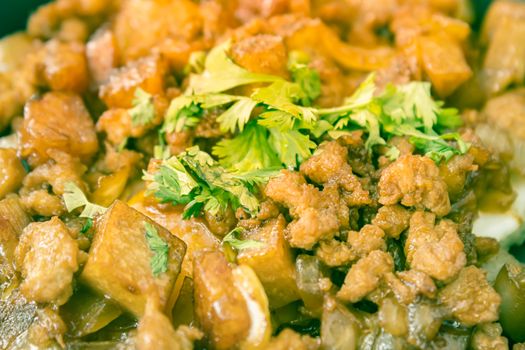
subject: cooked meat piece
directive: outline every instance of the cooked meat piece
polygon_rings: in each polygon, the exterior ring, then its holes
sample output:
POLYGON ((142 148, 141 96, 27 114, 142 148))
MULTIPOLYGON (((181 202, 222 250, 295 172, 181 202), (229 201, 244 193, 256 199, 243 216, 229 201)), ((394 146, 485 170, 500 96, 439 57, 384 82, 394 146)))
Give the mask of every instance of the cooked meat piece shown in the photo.
POLYGON ((280 334, 271 340, 270 344, 264 349, 267 350, 316 350, 320 348, 318 340, 307 335, 301 335, 288 328, 287 328, 278 333, 280 334))
POLYGON ((352 169, 348 163, 348 150, 334 141, 321 144, 313 156, 301 165, 300 169, 302 173, 313 181, 319 184, 334 183, 341 189, 344 199, 349 206, 356 206, 369 204, 370 200, 368 191, 364 190, 358 178, 352 173, 352 169))
POLYGON ((314 56, 311 60, 308 66, 318 72, 321 82, 321 95, 316 99, 315 104, 321 107, 330 107, 340 105, 343 103, 344 99, 348 94, 347 80, 342 70, 329 58, 322 56, 314 56))
POLYGON ((96 32, 90 39, 86 46, 86 54, 88 66, 91 77, 95 84, 99 85, 105 83, 109 78, 113 68, 117 67, 118 59, 118 53, 116 40, 112 31, 107 28, 103 28, 96 32))
POLYGON ((98 143, 93 122, 80 97, 73 94, 58 92, 51 92, 45 94, 42 98, 29 101, 24 109, 24 122, 19 133, 20 151, 22 157, 27 157, 30 165, 35 166, 41 164, 50 159, 48 151, 54 149, 62 151, 79 158, 84 162, 89 160, 97 152, 98 143))
POLYGON ((412 270, 398 272, 395 274, 391 273, 385 274, 385 282, 392 291, 399 302, 406 305, 412 303, 418 295, 423 295, 430 299, 435 298, 437 289, 432 279, 426 273, 411 269, 412 270))
POLYGON ((239 264, 244 264, 250 266, 255 272, 263 285, 272 308, 277 308, 286 305, 299 298, 295 278, 295 268, 291 250, 285 239, 284 233, 286 225, 285 218, 281 214, 278 218, 270 220, 259 228, 246 232, 242 238, 262 242, 264 246, 244 249, 237 254, 237 260, 239 264))
POLYGON ((194 284, 195 314, 210 344, 216 349, 230 349, 247 337, 251 326, 251 321, 249 311, 241 292, 236 288, 232 269, 221 252, 216 251, 198 252, 194 258, 194 284))
POLYGON ((466 256, 464 250, 464 245, 457 233, 457 225, 449 220, 441 220, 436 226, 435 221, 435 215, 427 212, 418 211, 414 213, 410 221, 410 226, 405 244, 405 251, 407 262, 412 268, 424 272, 432 277, 442 281, 447 281, 455 277, 460 270, 466 265, 466 256))
POLYGON ((382 229, 375 225, 366 224, 359 232, 353 231, 348 232, 348 236, 347 241, 349 243, 352 250, 358 257, 363 257, 367 255, 371 252, 375 250, 386 250, 386 244, 384 240, 385 234, 382 229))
POLYGON ((14 194, 10 194, 0 201, 0 218, 7 220, 14 230, 18 238, 24 229, 31 221, 31 219, 27 213, 18 195, 14 194))
POLYGON ((421 209, 425 208, 430 210, 439 216, 443 216, 449 213, 450 209, 450 203, 446 184, 441 178, 439 174, 439 170, 434 162, 429 158, 417 155, 406 155, 400 157, 393 163, 383 170, 378 186, 379 202, 384 205, 393 205, 399 202, 405 206, 414 207, 421 209))
POLYGON ((330 267, 334 267, 347 265, 354 261, 358 259, 354 251, 350 245, 346 242, 342 242, 334 239, 326 241, 321 241, 316 249, 315 253, 318 258, 326 265, 330 267))
POLYGON ((166 38, 175 38, 190 42, 200 34, 204 20, 199 12, 199 5, 189 0, 158 1, 138 0, 123 1, 120 11, 116 14, 113 24, 113 28, 123 62, 127 62, 149 54, 155 46, 159 46, 166 38))
POLYGON ((287 67, 287 54, 282 37, 278 36, 264 34, 260 34, 246 38, 234 43, 231 48, 231 55, 233 59, 237 64, 251 72, 268 74, 280 76, 286 79, 289 75, 287 67))
POLYGON ((346 226, 348 221, 348 209, 344 203, 340 203, 336 189, 334 188, 326 192, 322 192, 306 182, 303 176, 300 173, 283 170, 280 176, 275 177, 270 180, 265 189, 265 194, 275 201, 282 204, 290 209, 290 213, 295 220, 289 224, 288 229, 287 238, 291 246, 306 249, 311 249, 317 241, 324 239, 329 239, 342 227, 346 226))
POLYGON ((236 227, 237 221, 235 214, 229 207, 224 213, 220 213, 216 215, 211 214, 207 211, 204 212, 204 219, 206 222, 208 227, 212 233, 218 236, 223 237, 233 229, 236 227))
POLYGON ((44 55, 42 65, 42 71, 38 73, 46 84, 51 90, 77 93, 81 93, 88 87, 88 71, 84 45, 76 42, 68 43, 63 43, 57 40, 53 40, 46 43, 44 50, 44 55))
POLYGON ((505 350, 509 349, 508 340, 502 334, 502 328, 500 324, 496 323, 488 323, 477 326, 472 337, 471 343, 470 345, 473 350, 505 350))
POLYGON ((17 150, 5 148, 0 148, 0 198, 4 197, 8 194, 17 190, 21 186, 25 171, 21 161, 17 156, 16 151, 17 150))
POLYGON ((14 261, 16 248, 18 243, 17 233, 11 224, 7 219, 0 217, 0 285, 4 286, 8 286, 11 282, 16 281, 16 274, 14 261))
POLYGON ((382 229, 385 233, 387 235, 393 238, 397 239, 403 231, 408 228, 411 215, 411 213, 400 205, 389 205, 380 207, 376 215, 372 221, 372 223, 382 229))
POLYGON ((106 83, 100 86, 99 94, 100 98, 104 101, 108 108, 131 108, 137 87, 152 95, 163 95, 164 92, 165 78, 167 67, 165 60, 159 55, 151 55, 131 62, 121 68, 113 70, 106 83))
POLYGON ((35 319, 29 328, 27 338, 31 345, 41 348, 48 348, 56 346, 57 342, 63 348, 65 345, 63 338, 67 330, 67 326, 61 318, 57 310, 56 310, 49 306, 37 310, 35 319))
POLYGON ((441 290, 438 297, 440 301, 448 310, 455 319, 467 326, 496 321, 498 318, 498 314, 501 298, 487 281, 485 272, 474 266, 469 266, 460 271, 458 278, 441 290))
POLYGON ((118 200, 96 221, 96 229, 88 257, 80 278, 91 287, 100 292, 110 297, 135 315, 139 316, 143 314, 148 297, 154 296, 159 299, 159 308, 171 310, 173 301, 170 297, 179 274, 186 249, 185 244, 166 229, 124 203, 118 200), (147 243, 145 221, 153 226, 159 237, 168 247, 166 266, 166 271, 154 277, 151 264, 154 254, 147 243))
POLYGON ((175 331, 169 318, 164 314, 160 310, 156 302, 151 299, 147 302, 145 313, 139 321, 137 329, 136 342, 138 350, 193 350, 193 341, 201 339, 202 334, 199 330, 185 326, 181 326, 175 331))
POLYGON ((43 303, 54 303, 58 305, 64 304, 72 294, 72 284, 73 274, 78 268, 77 256, 79 251, 76 241, 72 239, 66 226, 58 217, 54 217, 49 221, 29 224, 23 231, 15 253, 17 267, 24 279, 20 287, 21 291, 28 299, 43 303))
POLYGON ((379 250, 377 250, 372 252, 367 256, 361 259, 351 267, 346 277, 343 285, 337 294, 337 297, 341 300, 354 303, 360 300, 375 289, 379 284, 382 277, 393 270, 393 259, 389 254, 379 250))
POLYGON ((32 212, 45 216, 60 215, 64 213, 65 209, 61 197, 64 192, 66 184, 70 182, 74 183, 82 189, 86 187, 82 179, 82 176, 86 169, 78 160, 63 152, 54 150, 49 150, 48 154, 52 159, 45 163, 38 166, 23 179, 23 186, 20 192, 21 199, 26 208, 32 212))

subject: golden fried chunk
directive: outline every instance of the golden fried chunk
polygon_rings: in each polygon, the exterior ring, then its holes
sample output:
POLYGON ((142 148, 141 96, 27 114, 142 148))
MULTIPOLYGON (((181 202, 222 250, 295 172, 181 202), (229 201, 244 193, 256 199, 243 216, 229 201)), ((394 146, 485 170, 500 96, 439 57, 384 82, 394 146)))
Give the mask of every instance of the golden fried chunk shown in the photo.
POLYGON ((467 63, 461 48, 453 39, 446 35, 432 35, 419 38, 419 44, 423 69, 428 76, 434 87, 440 96, 444 97, 449 95, 472 76, 472 71, 467 63))
POLYGON ((195 314, 211 345, 218 350, 232 348, 247 337, 251 326, 250 314, 242 294, 236 287, 232 269, 221 252, 216 251, 198 252, 194 258, 194 284, 195 314))
POLYGON ((384 240, 385 233, 382 229, 375 225, 366 224, 359 232, 353 231, 348 232, 348 236, 347 241, 350 245, 353 252, 359 257, 363 257, 367 255, 371 252, 375 250, 386 250, 386 244, 384 240))
POLYGON ((461 271, 457 279, 442 289, 439 293, 439 299, 456 320, 467 326, 496 321, 498 318, 498 312, 501 301, 501 297, 486 280, 486 273, 475 266, 468 266, 461 271))
POLYGON ((63 43, 56 40, 52 40, 47 43, 44 50, 43 69, 40 73, 45 83, 51 90, 68 92, 81 93, 88 87, 88 71, 84 45, 76 42, 70 43, 63 43))
POLYGON ((162 57, 158 55, 150 55, 131 62, 119 69, 113 70, 106 83, 100 86, 99 94, 100 98, 104 101, 108 108, 131 108, 137 87, 152 95, 163 95, 163 91, 165 83, 164 79, 167 67, 166 63, 162 57))
MULTIPOLYGON (((473 334, 470 346, 474 350, 509 350, 508 340, 502 334, 502 328, 500 324, 496 323, 486 323, 488 324, 483 324, 477 327, 473 334)), ((516 350, 516 347, 512 348, 516 350)))
POLYGON ((393 238, 398 238, 402 232, 408 228, 411 215, 411 213, 400 205, 389 205, 380 207, 376 215, 372 221, 372 223, 382 229, 385 233, 387 235, 393 238))
POLYGON ((79 160, 63 152, 55 150, 49 150, 48 155, 52 158, 44 164, 38 166, 23 179, 23 186, 20 192, 21 200, 27 209, 34 213, 45 216, 61 215, 65 213, 65 209, 61 197, 65 190, 66 184, 70 182, 74 183, 82 189, 85 189, 85 185, 82 179, 82 176, 86 168, 79 160))
POLYGON ((179 273, 186 248, 184 243, 164 228, 137 211, 129 207, 121 201, 115 201, 105 214, 97 220, 96 230, 87 261, 81 276, 82 280, 95 289, 112 298, 134 314, 138 316, 143 315, 146 301, 150 295, 158 296, 161 309, 173 307, 169 303, 170 296, 179 273), (153 275, 151 260, 155 256, 147 244, 145 222, 152 224, 160 237, 168 246, 168 252, 167 271, 156 276, 153 275))
POLYGON ((313 181, 319 184, 332 183, 337 184, 342 191, 345 202, 349 205, 362 205, 370 203, 369 192, 363 189, 359 179, 352 173, 352 169, 348 162, 348 153, 347 149, 334 141, 321 144, 314 155, 302 164, 300 169, 302 173, 313 181))
POLYGON ((188 0, 153 1, 145 0, 132 0, 123 2, 120 10, 113 21, 113 29, 123 61, 127 62, 149 54, 151 50, 159 45, 167 38, 175 38, 190 41, 198 36, 201 32, 203 19, 200 14, 198 4, 188 0))
POLYGON ((0 218, 7 220, 14 230, 17 237, 20 236, 23 230, 31 221, 31 219, 27 213, 18 195, 14 194, 8 194, 4 199, 0 200, 0 218))
POLYGON ((330 267, 334 267, 347 265, 353 261, 357 259, 357 257, 354 251, 347 242, 343 242, 333 239, 326 241, 321 241, 318 246, 315 252, 316 256, 326 265, 330 267))
POLYGON ((442 281, 446 281, 456 276, 459 271, 466 265, 466 256, 464 250, 464 245, 457 233, 457 225, 449 220, 442 220, 437 224, 435 224, 435 214, 419 211, 414 213, 410 221, 410 226, 405 244, 405 251, 407 262, 414 269, 422 271, 434 278, 442 281))
POLYGON ((25 171, 19 158, 17 157, 16 150, 12 149, 2 148, 0 151, 0 198, 2 198, 8 194, 17 190, 21 186, 22 180, 25 174, 25 171))
POLYGON ((345 204, 341 202, 337 192, 337 188, 333 187, 322 192, 306 182, 303 176, 300 173, 283 170, 280 176, 275 177, 270 180, 265 189, 266 195, 273 200, 284 205, 290 209, 290 213, 295 220, 287 227, 287 238, 291 246, 306 249, 310 249, 320 240, 332 238, 339 228, 348 225, 348 209, 345 204))
POLYGON ((98 85, 105 83, 108 79, 111 73, 112 69, 116 67, 118 62, 118 55, 117 44, 113 32, 107 28, 103 28, 95 33, 90 39, 86 46, 86 54, 89 71, 91 75, 92 80, 98 85))
POLYGON ((145 312, 139 321, 137 332, 136 341, 138 350, 192 350, 194 341, 202 338, 202 334, 199 330, 185 326, 181 326, 175 331, 170 320, 159 308, 154 298, 150 298, 147 302, 145 312))
POLYGON ((316 350, 320 348, 319 342, 315 339, 306 335, 301 335, 288 328, 287 328, 282 331, 275 337, 265 349, 266 350, 316 350))
POLYGON ((367 256, 362 258, 355 264, 353 264, 345 278, 344 284, 337 294, 337 297, 341 300, 354 303, 360 300, 375 289, 378 286, 381 279, 385 274, 392 271, 394 263, 392 258, 388 253, 378 250, 372 252, 367 256))
POLYGON ((252 72, 268 74, 280 76, 284 78, 288 78, 287 59, 287 54, 282 37, 278 36, 264 34, 260 34, 239 41, 233 44, 231 48, 231 56, 236 63, 241 66, 252 72))
POLYGON ((54 149, 62 151, 79 158, 83 161, 88 161, 96 152, 98 148, 98 143, 93 122, 80 97, 74 94, 58 92, 51 92, 46 94, 40 99, 32 100, 27 103, 24 112, 24 122, 19 132, 20 152, 23 157, 27 157, 30 165, 35 166, 41 164, 50 159, 48 151, 54 149))
POLYGON ((49 221, 45 222, 31 223, 24 229, 15 252, 16 264, 24 279, 20 287, 22 292, 28 299, 43 303, 54 303, 60 305, 64 304, 72 294, 72 286, 73 274, 78 268, 77 256, 79 249, 76 241, 72 239, 66 226, 58 217, 54 217, 49 221))
POLYGON ((255 272, 263 285, 268 296, 271 308, 276 308, 283 306, 299 298, 295 278, 295 268, 290 248, 284 237, 284 233, 286 222, 282 215, 277 218, 269 221, 260 228, 250 231, 245 234, 245 239, 255 240, 263 243, 263 246, 245 249, 241 250, 237 256, 238 263, 250 266, 255 272))
POLYGON ((429 158, 417 155, 406 155, 400 157, 393 163, 383 170, 378 186, 379 202, 384 205, 393 205, 399 202, 405 206, 414 207, 421 209, 425 208, 430 210, 439 216, 445 216, 450 210, 450 203, 446 185, 439 175, 439 170, 434 162, 429 158))
POLYGON ((423 295, 429 298, 435 298, 437 289, 432 279, 423 272, 411 269, 412 270, 398 272, 395 274, 391 273, 385 274, 385 282, 392 291, 399 302, 406 305, 412 303, 418 295, 423 295))

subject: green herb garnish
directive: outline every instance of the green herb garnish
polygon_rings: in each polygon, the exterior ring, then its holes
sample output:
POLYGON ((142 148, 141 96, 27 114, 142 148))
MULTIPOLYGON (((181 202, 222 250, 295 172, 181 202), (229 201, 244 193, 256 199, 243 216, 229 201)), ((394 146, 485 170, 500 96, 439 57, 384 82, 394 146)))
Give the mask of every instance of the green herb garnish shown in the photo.
POLYGON ((150 123, 154 120, 155 116, 155 108, 153 103, 153 99, 152 95, 140 88, 135 89, 135 97, 132 102, 133 107, 129 111, 130 116, 131 120, 133 126, 141 126, 146 125, 150 123))
POLYGON ((64 203, 68 212, 72 212, 74 210, 83 206, 84 208, 79 217, 92 218, 105 212, 107 208, 101 206, 90 202, 82 191, 77 185, 72 182, 65 183, 65 190, 63 196, 64 203))
POLYGON ((91 228, 93 227, 93 219, 91 218, 87 218, 84 224, 80 230, 80 234, 84 235, 88 233, 91 228))
POLYGON ((156 277, 168 270, 169 245, 160 237, 156 229, 153 225, 148 222, 144 221, 145 235, 148 246, 151 251, 153 255, 150 261, 150 264, 153 275, 156 277))
POLYGON ((223 238, 222 243, 227 244, 233 248, 239 251, 240 250, 254 248, 264 247, 266 245, 262 242, 253 240, 245 240, 239 239, 239 235, 245 230, 239 226, 231 231, 223 238))

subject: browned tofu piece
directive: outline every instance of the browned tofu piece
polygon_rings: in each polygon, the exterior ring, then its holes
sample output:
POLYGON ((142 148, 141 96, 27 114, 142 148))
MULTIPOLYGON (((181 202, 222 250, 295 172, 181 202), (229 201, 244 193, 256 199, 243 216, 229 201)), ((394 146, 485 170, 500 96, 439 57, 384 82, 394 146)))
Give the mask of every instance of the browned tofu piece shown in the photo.
POLYGON ((113 32, 106 28, 104 28, 96 32, 86 45, 86 55, 90 74, 93 81, 98 85, 104 83, 109 77, 113 68, 117 67, 118 54, 116 41, 113 32))
POLYGON ((231 50, 231 54, 234 61, 239 65, 252 72, 276 75, 284 78, 288 78, 287 61, 287 52, 282 37, 273 35, 259 34, 239 41, 232 45, 231 50))
POLYGON ((142 58, 132 62, 121 68, 113 71, 106 83, 100 87, 99 96, 109 108, 131 108, 136 89, 140 88, 152 95, 159 95, 163 94, 164 84, 164 78, 167 68, 166 62, 158 55, 153 55, 142 58))
POLYGON ((56 40, 52 40, 46 44, 43 62, 43 66, 42 77, 51 90, 58 91, 67 91, 81 93, 88 87, 88 71, 84 45, 76 42, 68 43, 63 43, 56 40))
POLYGON ((472 71, 467 63, 460 45, 450 37, 445 35, 432 35, 419 38, 419 47, 423 69, 425 73, 430 79, 436 91, 441 97, 445 97, 449 95, 472 76, 472 71))
POLYGON ((255 272, 263 285, 271 307, 276 308, 283 306, 295 300, 299 299, 295 278, 295 268, 290 248, 284 236, 284 230, 286 226, 286 222, 283 216, 279 217, 270 221, 260 228, 249 232, 245 236, 246 239, 262 242, 264 245, 257 247, 245 249, 241 250, 237 256, 238 263, 250 266, 255 272))
POLYGON ((212 348, 219 350, 232 349, 248 336, 251 325, 250 315, 245 301, 241 293, 236 287, 232 269, 223 254, 218 251, 204 251, 196 254, 194 258, 194 284, 195 314, 202 329, 205 333, 212 348))
POLYGON ((96 230, 87 261, 80 278, 96 290, 112 298, 135 315, 139 316, 143 314, 148 296, 157 294, 162 309, 166 308, 175 283, 181 269, 181 265, 186 249, 186 245, 167 230, 139 212, 120 201, 116 201, 97 221, 96 230), (168 244, 169 248, 167 271, 155 277, 150 264, 153 254, 148 245, 146 238, 145 222, 152 224, 156 229, 159 236, 168 244))
POLYGON ((0 149, 0 198, 2 198, 6 195, 17 190, 21 186, 25 171, 19 158, 17 157, 16 150, 12 149, 0 149))
POLYGON ((190 0, 151 1, 147 0, 123 1, 120 10, 115 16, 113 28, 122 58, 126 62, 148 54, 165 39, 170 37, 182 39, 187 42, 201 34, 203 19, 199 10, 199 5, 190 0))
POLYGON ((24 111, 24 121, 19 133, 19 145, 22 157, 27 157, 30 165, 35 166, 41 164, 50 159, 47 151, 53 149, 62 151, 79 158, 84 162, 89 161, 97 151, 98 145, 94 124, 81 98, 76 94, 57 92, 48 92, 40 99, 31 100, 26 105, 24 111))

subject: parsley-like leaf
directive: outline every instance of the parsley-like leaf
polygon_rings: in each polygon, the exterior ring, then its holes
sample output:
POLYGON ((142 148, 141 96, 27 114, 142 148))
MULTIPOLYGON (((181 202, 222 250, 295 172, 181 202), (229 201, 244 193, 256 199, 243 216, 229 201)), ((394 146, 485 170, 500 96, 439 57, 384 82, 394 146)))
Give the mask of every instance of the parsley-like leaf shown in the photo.
POLYGON ((233 169, 243 172, 259 169, 264 169, 278 167, 281 163, 275 152, 268 142, 268 131, 264 128, 252 122, 248 124, 243 132, 231 139, 223 139, 217 143, 213 149, 213 154, 219 158, 220 162, 224 167, 233 169))
POLYGON ((76 209, 85 206, 79 217, 92 218, 105 212, 107 208, 89 202, 86 196, 78 186, 72 182, 65 183, 65 190, 63 196, 63 200, 67 210, 71 212, 76 209))
POLYGON ((268 180, 269 175, 261 179, 261 173, 255 173, 252 178, 250 173, 239 173, 226 170, 207 153, 200 151, 198 147, 191 147, 186 152, 163 161, 158 169, 152 173, 146 173, 144 178, 148 183, 148 190, 154 194, 161 202, 186 205, 184 218, 201 215, 203 209, 215 215, 221 214, 229 207, 236 209, 241 207, 253 214, 257 213, 260 205, 256 195, 257 191, 256 185, 268 180))
POLYGON ((133 126, 141 126, 146 125, 153 121, 155 117, 155 107, 153 103, 153 99, 152 95, 140 88, 136 88, 134 98, 132 102, 133 108, 129 109, 131 120, 133 126))
POLYGON ((293 81, 299 85, 303 93, 300 99, 301 106, 311 106, 312 102, 321 94, 321 82, 319 73, 315 70, 308 67, 309 57, 305 57, 305 53, 294 51, 289 53, 289 61, 288 66, 292 76, 293 81))
POLYGON ((282 78, 271 75, 255 73, 249 71, 235 64, 227 54, 230 46, 230 42, 225 42, 224 44, 217 46, 211 50, 206 58, 205 65, 205 71, 201 74, 191 76, 189 90, 197 94, 210 93, 216 93, 228 90, 238 86, 255 83, 272 82, 278 80, 282 80, 282 78))
POLYGON ((150 261, 150 265, 152 272, 153 276, 157 277, 161 274, 166 272, 168 269, 169 245, 160 237, 155 226, 144 220, 143 224, 145 229, 145 236, 148 246, 150 250, 153 254, 150 261))
POLYGON ((246 124, 249 120, 253 110, 257 104, 257 102, 249 98, 243 97, 236 102, 216 119, 220 123, 220 127, 222 132, 230 132, 234 133, 237 128, 242 132, 246 124))
POLYGON ((316 148, 317 146, 314 142, 310 140, 309 136, 295 130, 282 131, 277 129, 269 129, 270 133, 269 143, 270 143, 277 153, 282 163, 289 167, 295 167, 303 161, 311 156, 312 152, 311 150, 316 148))
POLYGON ((233 248, 239 251, 240 250, 254 248, 264 247, 266 245, 262 242, 253 240, 243 240, 239 238, 239 234, 240 234, 245 230, 239 227, 238 227, 231 231, 223 238, 222 243, 227 244, 233 248))

